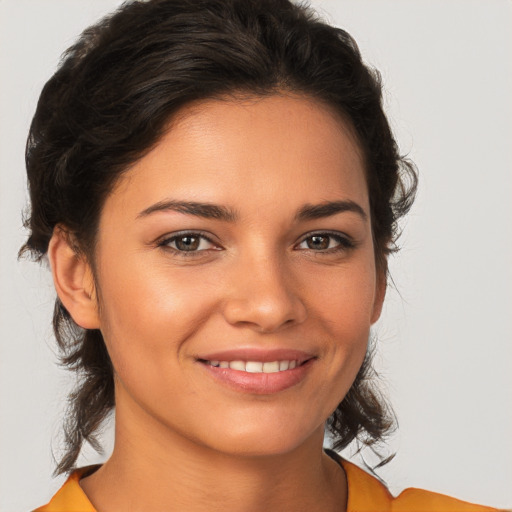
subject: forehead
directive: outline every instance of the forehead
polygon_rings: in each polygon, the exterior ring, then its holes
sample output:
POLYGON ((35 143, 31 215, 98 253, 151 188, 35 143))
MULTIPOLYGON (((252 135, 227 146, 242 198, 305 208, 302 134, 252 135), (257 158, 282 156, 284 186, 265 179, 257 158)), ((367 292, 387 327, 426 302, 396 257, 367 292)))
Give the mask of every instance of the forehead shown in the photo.
POLYGON ((350 199, 367 204, 367 191, 362 152, 351 127, 342 117, 324 104, 308 97, 285 95, 273 95, 269 97, 209 99, 185 106, 169 123, 167 131, 151 151, 137 162, 120 180, 111 195, 115 197, 125 196, 128 201, 141 205, 160 199, 166 195, 183 195, 190 200, 228 203, 246 198, 263 206, 279 197, 285 203, 350 199))

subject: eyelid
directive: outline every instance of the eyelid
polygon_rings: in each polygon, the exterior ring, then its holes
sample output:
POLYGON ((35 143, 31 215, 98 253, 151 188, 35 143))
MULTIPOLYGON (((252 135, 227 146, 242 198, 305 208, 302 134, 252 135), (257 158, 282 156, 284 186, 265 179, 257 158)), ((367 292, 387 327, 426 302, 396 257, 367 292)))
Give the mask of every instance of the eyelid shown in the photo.
POLYGON ((355 248, 357 244, 355 240, 350 236, 345 233, 337 231, 323 230, 317 230, 305 234, 301 237, 299 241, 295 247, 297 247, 303 243, 309 238, 316 236, 327 236, 335 239, 340 243, 336 247, 323 250, 314 251, 313 249, 304 249, 320 253, 326 253, 347 250, 355 248))
POLYGON ((177 232, 168 233, 157 239, 155 243, 158 247, 165 248, 178 254, 188 256, 197 255, 209 250, 219 250, 222 248, 219 243, 215 241, 213 235, 210 233, 199 230, 181 230, 177 232), (171 242, 181 237, 185 237, 187 235, 198 237, 204 239, 214 246, 213 248, 204 249, 193 251, 181 251, 175 248, 168 246, 171 242))
MULTIPOLYGON (((192 230, 189 229, 176 232, 168 233, 160 237, 155 241, 155 245, 173 252, 182 256, 196 256, 210 250, 223 250, 222 246, 214 240, 214 236, 211 233, 199 230, 192 230), (205 240, 214 247, 206 249, 187 251, 183 251, 169 246, 170 243, 181 237, 185 237, 187 235, 199 237, 205 240)), ((355 248, 357 244, 353 238, 345 233, 337 231, 323 230, 316 230, 304 234, 295 245, 293 249, 304 250, 308 250, 319 253, 331 253, 339 251, 346 251, 355 248), (322 250, 306 249, 297 249, 300 245, 313 236, 325 236, 333 238, 338 241, 338 246, 322 250)))

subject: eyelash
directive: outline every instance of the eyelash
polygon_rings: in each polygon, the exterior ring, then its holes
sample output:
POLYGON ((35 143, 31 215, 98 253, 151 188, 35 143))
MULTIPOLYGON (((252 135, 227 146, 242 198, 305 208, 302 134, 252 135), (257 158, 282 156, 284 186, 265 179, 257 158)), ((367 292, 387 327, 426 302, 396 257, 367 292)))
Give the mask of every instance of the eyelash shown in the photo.
POLYGON ((355 248, 356 246, 355 242, 351 238, 346 235, 342 234, 338 232, 327 232, 323 231, 321 232, 317 232, 309 233, 300 240, 299 245, 314 237, 326 237, 335 240, 338 244, 337 246, 322 250, 318 251, 311 250, 318 253, 323 254, 332 254, 350 250, 355 248))
MULTIPOLYGON (((196 257, 202 253, 207 250, 211 250, 213 249, 207 249, 187 251, 176 248, 170 246, 170 244, 178 240, 183 239, 188 237, 193 238, 199 239, 199 245, 205 240, 209 243, 216 247, 215 241, 214 243, 209 236, 202 232, 192 231, 183 231, 178 233, 177 233, 170 237, 167 237, 158 242, 157 245, 178 255, 184 257, 196 257)), ((219 248, 215 248, 214 250, 219 250, 219 248)))
MULTIPOLYGON (((211 239, 208 235, 202 232, 190 231, 184 231, 175 234, 171 237, 167 237, 158 242, 157 245, 182 257, 196 257, 209 250, 221 250, 211 239), (169 245, 187 237, 199 239, 199 245, 205 240, 217 248, 213 249, 209 248, 205 249, 185 251, 169 245)), ((314 237, 325 237, 333 239, 337 242, 337 246, 317 251, 310 249, 304 249, 321 254, 332 254, 350 250, 356 247, 355 242, 348 237, 337 232, 327 232, 326 231, 309 233, 303 237, 299 243, 295 247, 299 246, 308 240, 314 237)))

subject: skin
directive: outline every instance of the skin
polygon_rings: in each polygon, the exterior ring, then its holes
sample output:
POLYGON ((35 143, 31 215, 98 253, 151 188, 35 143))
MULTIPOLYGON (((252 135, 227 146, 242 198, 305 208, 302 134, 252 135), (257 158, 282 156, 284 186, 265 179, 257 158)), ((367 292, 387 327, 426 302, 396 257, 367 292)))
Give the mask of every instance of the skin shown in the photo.
POLYGON ((104 204, 100 222, 94 272, 84 258, 74 253, 62 231, 56 228, 49 252, 57 293, 77 323, 86 328, 101 328, 115 371, 116 401, 116 440, 112 457, 96 472, 80 482, 97 511, 166 510, 232 510, 254 512, 264 510, 343 510, 347 495, 344 471, 322 452, 324 422, 347 393, 364 358, 371 324, 379 318, 385 291, 385 279, 376 272, 367 186, 361 152, 347 124, 323 105, 307 98, 287 94, 255 99, 207 100, 184 108, 155 148, 123 175, 104 204), (299 383, 279 392, 260 394, 238 390, 214 379, 197 358, 201 354, 234 348, 301 349, 314 357, 299 383), (219 204, 236 214, 236 219, 213 219, 153 206, 169 200, 219 204), (297 212, 306 205, 324 204, 330 201, 350 201, 363 211, 342 211, 316 219, 296 219, 297 212), (172 237, 182 231, 207 234, 195 251, 184 254, 172 237))

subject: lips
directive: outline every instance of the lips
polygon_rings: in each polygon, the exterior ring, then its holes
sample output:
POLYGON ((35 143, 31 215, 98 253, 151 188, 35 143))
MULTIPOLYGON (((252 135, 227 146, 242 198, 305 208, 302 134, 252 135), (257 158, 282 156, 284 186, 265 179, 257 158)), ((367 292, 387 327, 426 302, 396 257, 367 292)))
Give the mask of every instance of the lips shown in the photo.
POLYGON ((212 377, 217 381, 237 391, 258 394, 270 394, 279 392, 298 384, 304 379, 316 359, 314 355, 301 351, 285 349, 264 350, 247 348, 218 352, 201 355, 197 360, 208 373, 212 377))

